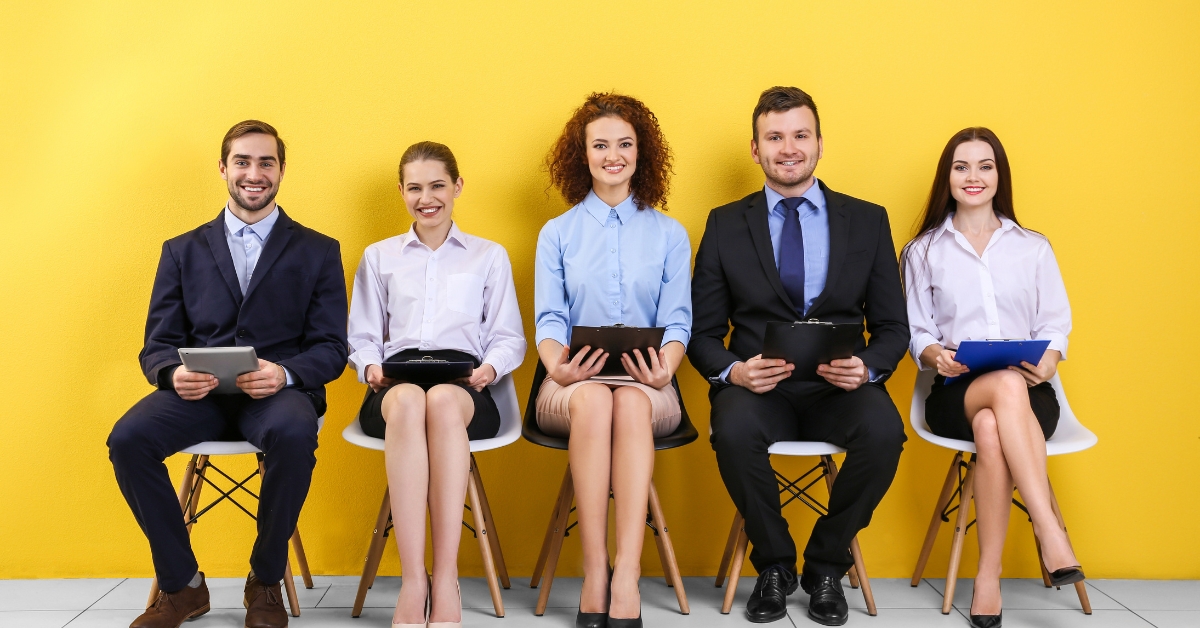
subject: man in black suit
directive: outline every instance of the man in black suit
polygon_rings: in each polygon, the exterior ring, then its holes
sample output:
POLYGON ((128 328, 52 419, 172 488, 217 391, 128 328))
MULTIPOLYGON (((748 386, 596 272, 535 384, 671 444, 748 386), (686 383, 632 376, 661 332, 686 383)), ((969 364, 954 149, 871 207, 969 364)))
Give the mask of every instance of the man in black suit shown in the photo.
POLYGON ((883 384, 905 353, 909 337, 906 310, 888 218, 884 208, 833 191, 812 176, 824 146, 816 107, 809 95, 794 87, 773 87, 762 94, 753 114, 752 156, 766 175, 765 189, 711 211, 696 258, 693 282, 693 336, 687 352, 691 363, 710 381, 712 444, 725 485, 745 521, 745 530, 754 548, 749 558, 760 574, 746 611, 751 622, 770 622, 786 615, 786 597, 800 585, 810 594, 809 617, 824 625, 842 625, 848 617, 840 580, 852 564, 849 543, 865 527, 894 477, 905 437, 902 421, 883 384), (782 515, 776 478, 769 461, 768 446, 783 440, 826 441, 845 448, 848 452, 829 501, 829 513, 818 518, 805 550, 802 574, 797 578, 797 549, 782 515), (793 364, 761 358, 766 322, 811 319, 835 323, 861 323, 865 319, 871 342, 860 341, 852 357, 820 366, 812 380, 795 376, 793 364), (732 323, 733 329, 728 348, 723 343, 732 323))
POLYGON ((107 441, 117 481, 150 545, 160 591, 158 599, 131 624, 131 628, 172 628, 209 610, 209 593, 192 550, 176 496, 163 459, 202 441, 246 439, 263 452, 265 469, 257 520, 258 536, 252 552, 245 594, 247 628, 275 628, 288 625, 280 590, 289 544, 309 488, 317 444, 318 417, 326 412, 324 385, 340 376, 347 363, 347 301, 339 242, 292 221, 274 201, 285 169, 285 146, 273 126, 250 119, 233 126, 223 140, 219 167, 231 198, 216 220, 165 242, 151 296, 141 367, 155 390, 132 407, 115 425, 107 441), (238 394, 209 394, 219 382, 211 375, 189 371, 181 365, 178 348, 254 346, 260 369, 237 377, 238 394))

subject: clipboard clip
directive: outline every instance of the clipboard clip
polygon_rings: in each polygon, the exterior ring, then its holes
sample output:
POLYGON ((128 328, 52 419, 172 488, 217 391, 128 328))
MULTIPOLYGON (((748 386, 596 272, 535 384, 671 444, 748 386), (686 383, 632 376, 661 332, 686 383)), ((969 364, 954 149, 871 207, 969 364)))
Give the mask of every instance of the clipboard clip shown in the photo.
POLYGON ((418 359, 407 360, 408 363, 447 363, 447 360, 442 359, 438 359, 431 356, 424 356, 418 359))
POLYGON ((815 318, 811 318, 806 320, 800 321, 794 321, 793 324, 809 324, 830 325, 834 324, 831 322, 825 321, 821 321, 815 318))

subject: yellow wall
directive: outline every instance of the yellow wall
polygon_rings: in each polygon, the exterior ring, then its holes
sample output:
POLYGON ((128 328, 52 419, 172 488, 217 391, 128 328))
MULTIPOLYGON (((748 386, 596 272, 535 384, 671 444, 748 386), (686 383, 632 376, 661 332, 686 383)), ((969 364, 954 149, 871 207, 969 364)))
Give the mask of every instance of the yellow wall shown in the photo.
MULTIPOLYGON (((1200 6, 1190 2, 1093 3, 1077 1, 980 3, 809 2, 713 3, 641 2, 612 9, 576 3, 375 3, 343 11, 328 3, 263 2, 201 7, 195 3, 7 3, 0 10, 0 296, 0 400, 0 578, 150 575, 148 547, 116 488, 104 443, 112 423, 149 389, 136 362, 160 242, 215 217, 225 198, 216 166, 220 136, 235 121, 255 116, 275 124, 289 142, 290 164, 279 201, 301 222, 341 240, 348 275, 366 245, 408 228, 395 183, 395 165, 405 145, 429 138, 453 147, 467 182, 456 215, 463 229, 501 242, 510 252, 528 331, 535 237, 540 225, 566 208, 548 186, 539 162, 571 110, 591 90, 617 89, 640 97, 657 113, 677 156, 671 212, 699 243, 707 211, 761 186, 761 173, 748 156, 749 114, 760 89, 793 83, 813 93, 822 111, 826 153, 818 173, 832 188, 888 206, 898 246, 906 242, 945 139, 965 125, 988 125, 1002 136, 1013 162, 1018 215, 1053 241, 1074 308, 1070 360, 1061 369, 1074 409, 1101 440, 1096 448, 1049 463, 1081 560, 1092 577, 1200 577, 1200 535, 1196 534, 1200 434, 1193 403, 1198 292, 1200 50, 1195 38, 1200 6)), ((314 572, 345 575, 359 568, 385 481, 380 455, 345 444, 339 432, 354 414, 363 390, 349 372, 333 385, 312 489, 301 523, 314 572)), ((658 455, 657 477, 684 574, 714 574, 733 511, 706 442, 658 455)), ((566 456, 522 442, 479 456, 512 573, 530 573, 566 456)), ((951 453, 913 438, 894 484, 862 539, 872 576, 908 576, 951 453)), ((227 507, 200 523, 195 544, 202 565, 213 575, 244 574, 253 532, 249 519, 227 507)), ((1006 565, 1013 576, 1036 574, 1030 527, 1014 515, 1006 565)), ((686 401, 702 432, 707 430, 706 386, 689 366, 680 370, 686 401)), ((914 370, 907 359, 888 386, 906 416, 914 370)), ((480 574, 479 554, 468 535, 460 558, 464 575, 480 574)), ((579 573, 578 544, 567 541, 561 573, 579 573)), ((802 544, 813 516, 796 508, 789 513, 802 544)), ((944 531, 928 574, 944 573, 948 532, 944 531)), ((532 373, 529 362, 516 375, 523 400, 532 373)), ((649 542, 644 571, 661 572, 649 542)), ((973 539, 963 573, 974 573, 973 539)), ((399 569, 389 548, 383 572, 399 569)), ((177 482, 184 458, 168 462, 177 482)))

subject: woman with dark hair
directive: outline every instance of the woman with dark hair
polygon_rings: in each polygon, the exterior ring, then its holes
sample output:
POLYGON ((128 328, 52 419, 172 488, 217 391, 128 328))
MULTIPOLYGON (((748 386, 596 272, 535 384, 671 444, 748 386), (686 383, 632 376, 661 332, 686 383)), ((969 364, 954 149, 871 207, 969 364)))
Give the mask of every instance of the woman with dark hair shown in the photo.
POLYGON ((464 187, 455 158, 445 145, 422 141, 407 148, 399 164, 399 187, 413 224, 408 232, 368 246, 356 273, 349 316, 350 363, 371 390, 362 405, 359 418, 364 433, 384 440, 393 529, 405 576, 392 620, 392 628, 458 628, 461 624, 461 604, 457 582, 462 510, 469 474, 469 441, 495 437, 500 427, 499 411, 487 387, 519 366, 527 349, 509 260, 503 246, 462 232, 452 219, 455 201, 464 187), (406 383, 386 377, 380 363, 426 357, 473 363, 475 368, 467 380, 435 385, 406 383), (428 508, 433 546, 433 577, 425 576, 425 521, 428 508))
POLYGON ((638 581, 654 454, 653 438, 673 433, 681 420, 681 408, 671 380, 684 355, 691 329, 690 244, 685 228, 654 207, 665 208, 671 170, 670 151, 653 113, 640 101, 624 95, 594 93, 575 111, 547 159, 550 178, 573 208, 548 222, 540 232, 536 255, 535 305, 537 349, 548 374, 535 398, 538 427, 548 434, 569 436, 569 459, 583 549, 585 575, 576 625, 595 628, 641 626, 638 581), (666 328, 661 347, 612 357, 597 349, 569 357, 571 327, 617 325, 666 328), (615 505, 616 557, 610 574, 608 565, 607 528, 610 486, 615 505), (596 378, 606 360, 620 359, 630 378, 596 378))
POLYGON ((1046 467, 1046 440, 1053 434, 1060 414, 1055 392, 1049 383, 1060 360, 1065 359, 1071 318, 1065 287, 1048 238, 1020 226, 1014 214, 1009 160, 997 136, 987 128, 973 127, 954 134, 941 155, 929 199, 916 236, 905 248, 902 255, 911 331, 911 354, 921 369, 936 369, 938 374, 926 402, 926 421, 934 435, 975 442, 977 453, 974 482, 980 553, 971 611, 971 625, 990 628, 1000 626, 1001 595, 1000 588, 1001 562, 1014 483, 1028 509, 1052 583, 1059 586, 1084 580, 1083 573, 1053 511, 1046 467), (1038 364, 1027 363, 988 373, 972 373, 954 358, 961 341, 993 338, 1028 338, 1049 340, 1049 347, 1038 364))

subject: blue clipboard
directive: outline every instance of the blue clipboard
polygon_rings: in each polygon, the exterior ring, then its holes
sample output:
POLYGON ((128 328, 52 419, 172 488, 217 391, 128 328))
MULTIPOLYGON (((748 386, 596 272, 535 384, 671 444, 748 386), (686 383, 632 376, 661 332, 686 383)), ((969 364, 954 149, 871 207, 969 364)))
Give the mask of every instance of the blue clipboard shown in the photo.
MULTIPOLYGON (((1003 369, 1009 366, 1020 366, 1022 360, 1037 365, 1050 344, 1050 340, 1008 339, 998 340, 969 340, 961 342, 955 356, 956 361, 968 367, 972 373, 983 373, 1003 369)), ((955 377, 945 379, 945 384, 951 384, 959 378, 955 377)))

